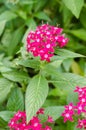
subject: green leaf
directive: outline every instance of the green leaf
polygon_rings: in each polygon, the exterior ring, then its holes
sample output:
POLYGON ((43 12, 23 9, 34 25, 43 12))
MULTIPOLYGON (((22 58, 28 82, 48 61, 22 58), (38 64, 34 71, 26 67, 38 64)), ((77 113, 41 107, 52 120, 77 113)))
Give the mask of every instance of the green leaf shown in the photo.
POLYGON ((26 21, 26 25, 30 26, 29 27, 26 31, 26 32, 23 37, 22 41, 26 46, 26 40, 27 36, 29 33, 31 31, 36 29, 36 21, 35 23, 34 19, 30 18, 26 21))
POLYGON ((6 11, 1 14, 0 15, 0 21, 6 21, 6 22, 16 18, 18 16, 16 14, 10 11, 6 11))
POLYGON ((23 60, 16 61, 16 63, 25 67, 36 68, 36 69, 40 67, 40 61, 39 61, 35 59, 31 60, 29 59, 25 59, 27 60, 21 59, 23 60))
POLYGON ((7 122, 0 117, 0 129, 6 127, 7 126, 7 122))
POLYGON ((39 19, 44 20, 51 21, 47 14, 43 12, 38 12, 34 14, 35 17, 39 19))
POLYGON ((24 98, 20 88, 16 87, 17 88, 13 88, 11 94, 10 93, 9 98, 7 104, 7 109, 10 111, 16 111, 20 110, 23 111, 24 109, 24 98))
POLYGON ((9 54, 10 56, 16 53, 16 50, 19 43, 23 35, 24 29, 25 28, 21 27, 19 28, 15 31, 14 32, 12 35, 12 38, 9 44, 7 52, 8 52, 8 56, 9 54), (9 48, 10 48, 10 49, 9 50, 9 48))
POLYGON ((72 11, 68 11, 70 10, 65 6, 63 4, 63 17, 64 27, 68 27, 70 24, 71 20, 73 16, 71 12, 72 11))
POLYGON ((4 101, 7 97, 7 96, 11 90, 12 87, 14 87, 14 83, 9 81, 10 80, 8 80, 4 78, 0 78, 0 103, 4 101))
POLYGON ((1 66, 0 64, 0 72, 3 73, 3 72, 7 72, 11 71, 11 68, 7 67, 2 64, 1 66))
POLYGON ((86 79, 84 77, 70 73, 61 73, 63 74, 59 74, 58 77, 59 78, 55 78, 57 79, 52 82, 53 84, 54 82, 54 85, 61 88, 70 90, 71 88, 71 90, 75 89, 76 86, 81 86, 79 87, 83 86, 82 87, 86 85, 86 79))
POLYGON ((63 61, 64 60, 58 60, 60 59, 54 61, 48 64, 51 65, 57 68, 60 66, 63 61))
POLYGON ((73 130, 78 130, 76 129, 75 128, 76 122, 67 122, 67 130, 70 130, 68 129, 73 130))
POLYGON ((34 77, 31 81, 27 88, 26 92, 25 101, 26 112, 27 118, 27 122, 29 122, 31 118, 35 115, 38 110, 43 104, 48 94, 48 84, 45 78, 40 75, 38 75, 34 77))
POLYGON ((13 116, 15 113, 16 112, 6 111, 0 111, 0 117, 4 120, 8 122, 13 116))
POLYGON ((1 36, 5 27, 6 23, 6 21, 0 21, 0 36, 1 36))
POLYGON ((77 62, 73 61, 71 67, 72 72, 76 74, 80 74, 79 75, 83 74, 83 72, 81 68, 77 62))
POLYGON ((48 2, 47 0, 43 0, 39 1, 41 0, 35 0, 37 1, 34 5, 34 12, 37 12, 43 9, 44 7, 48 2))
POLYGON ((45 108, 45 113, 46 115, 50 115, 53 119, 54 120, 58 119, 61 115, 64 109, 64 107, 62 106, 53 106, 45 108))
POLYGON ((20 3, 28 5, 26 4, 32 4, 37 2, 37 0, 28 0, 30 1, 26 0, 21 0, 20 3))
POLYGON ((53 77, 50 82, 52 83, 57 87, 59 87, 63 89, 72 90, 72 92, 75 88, 75 86, 82 86, 82 87, 86 85, 86 78, 83 77, 75 74, 69 73, 60 73, 56 70, 58 69, 56 69, 52 66, 47 65, 44 69, 45 72, 53 77))
POLYGON ((29 17, 26 21, 26 25, 32 29, 33 31, 35 29, 37 25, 36 24, 36 23, 34 19, 30 17, 30 19, 29 17))
POLYGON ((84 0, 63 0, 63 1, 66 6, 73 14, 73 16, 74 14, 76 18, 79 18, 80 13, 82 8, 84 4, 84 0))
POLYGON ((72 58, 81 57, 85 57, 85 56, 71 51, 64 49, 56 49, 55 53, 60 56, 64 59, 72 58))
POLYGON ((65 59, 63 62, 63 66, 67 73, 69 71, 73 61, 73 59, 67 58, 69 59, 65 59))
POLYGON ((16 13, 18 14, 19 18, 20 17, 25 20, 27 19, 27 15, 26 12, 21 9, 19 9, 19 11, 18 9, 16 13))
POLYGON ((24 71, 12 70, 13 71, 9 71, 5 72, 7 71, 3 72, 2 71, 2 75, 6 78, 15 82, 19 82, 26 81, 29 79, 28 76, 29 75, 25 72, 24 71))
POLYGON ((59 105, 59 104, 58 100, 55 100, 55 98, 53 99, 46 99, 46 100, 43 105, 43 107, 54 106, 59 105), (51 103, 52 101, 52 105, 51 103))
POLYGON ((12 34, 11 30, 7 29, 6 28, 2 37, 1 42, 2 43, 4 47, 8 48, 10 42, 12 37, 12 34))
POLYGON ((77 104, 78 100, 78 94, 76 93, 73 92, 75 91, 72 91, 68 93, 67 100, 68 105, 70 102, 73 102, 75 106, 77 104))
POLYGON ((80 21, 85 29, 86 29, 86 8, 83 8, 83 9, 80 15, 80 21))
POLYGON ((82 40, 86 41, 86 30, 82 28, 81 29, 73 30, 72 29, 69 33, 73 34, 73 35, 82 40))

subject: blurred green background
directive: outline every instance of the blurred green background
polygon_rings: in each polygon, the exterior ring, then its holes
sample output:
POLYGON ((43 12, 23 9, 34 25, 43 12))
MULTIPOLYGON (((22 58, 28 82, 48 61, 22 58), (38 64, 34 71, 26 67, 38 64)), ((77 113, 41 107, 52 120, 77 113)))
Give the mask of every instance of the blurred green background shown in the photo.
MULTIPOLYGON (((86 2, 83 0, 0 0, 0 58, 5 57, 13 59, 17 57, 18 56, 17 52, 19 51, 21 46, 23 45, 22 40, 24 36, 24 35, 29 28, 33 29, 38 25, 42 24, 43 23, 48 23, 55 26, 59 26, 63 28, 64 30, 64 34, 65 32, 68 38, 69 36, 69 42, 66 47, 68 49, 81 54, 86 55, 86 2)), ((69 59, 65 61, 64 61, 61 71, 65 71, 67 72, 69 71, 78 74, 86 76, 86 62, 84 58, 78 58, 74 60, 69 59)))
MULTIPOLYGON (((86 56, 86 0, 0 0, 0 78, 1 76, 0 84, 2 81, 2 86, 4 86, 0 88, 3 90, 2 88, 6 88, 7 85, 12 86, 12 83, 11 83, 5 79, 2 79, 2 77, 9 79, 8 75, 5 75, 4 72, 10 71, 10 67, 12 67, 16 70, 20 69, 24 71, 24 72, 28 72, 27 71, 24 67, 18 68, 19 66, 16 65, 15 62, 16 59, 21 57, 19 52, 22 50, 22 57, 24 58, 25 53, 22 49, 22 45, 23 46, 25 41, 25 37, 28 31, 32 29, 35 29, 37 25, 40 25, 44 23, 48 23, 55 26, 58 26, 64 29, 63 33, 69 38, 69 42, 65 48, 74 52, 79 53, 86 56), (6 81, 5 83, 4 85, 4 81, 6 81)), ((70 72, 86 77, 86 59, 83 57, 79 58, 75 58, 75 59, 71 58, 65 59, 58 69, 58 71, 63 72, 70 72)), ((45 106, 62 105, 66 104, 66 90, 62 91, 54 88, 49 94, 49 96, 44 105, 45 106), (58 96, 58 101, 57 99, 58 96)), ((20 73, 18 78, 18 75, 17 77, 18 71, 12 74, 16 76, 12 77, 12 79, 15 85, 16 85, 16 81, 18 86, 23 88, 27 83, 28 77, 25 73, 20 73), (25 81, 26 79, 25 85, 22 81, 24 77, 20 76, 22 75, 25 76, 25 81)), ((68 123, 64 125, 62 118, 56 122, 59 126, 57 124, 54 130, 60 129, 58 130, 66 130, 64 129, 70 130, 68 129, 73 130, 72 126, 73 124, 68 123)), ((4 100, 4 95, 9 93, 11 87, 7 87, 1 94, 0 96, 2 101, 4 100)), ((4 102, 4 103, 0 105, 0 110, 6 110, 6 102, 4 102)), ((30 74, 30 70, 29 68, 29 72, 30 74)), ((71 94, 70 97, 68 98, 71 98, 71 94)), ((31 72, 32 74, 32 69, 31 72)))

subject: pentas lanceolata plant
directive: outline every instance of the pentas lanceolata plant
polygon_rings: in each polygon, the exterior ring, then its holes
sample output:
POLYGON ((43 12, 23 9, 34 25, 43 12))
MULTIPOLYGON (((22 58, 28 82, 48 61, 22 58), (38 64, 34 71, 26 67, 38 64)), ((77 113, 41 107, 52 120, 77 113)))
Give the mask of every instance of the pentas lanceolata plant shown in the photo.
MULTIPOLYGON (((28 52, 32 53, 34 57, 40 57, 40 60, 50 62, 52 56, 53 57, 54 55, 55 49, 57 46, 62 47, 63 47, 68 43, 68 39, 67 37, 66 39, 64 34, 62 34, 63 29, 61 28, 52 26, 48 24, 44 24, 42 25, 37 27, 35 31, 32 31, 28 34, 27 39, 27 43, 26 48, 28 52)), ((18 111, 10 121, 8 125, 10 129, 11 130, 52 130, 52 129, 49 125, 49 123, 53 123, 53 119, 48 114, 47 119, 45 122, 42 122, 42 121, 39 117, 40 114, 44 114, 44 109, 40 109, 33 117, 29 122, 28 124, 26 121, 26 113, 25 111, 21 112, 23 111, 18 111)))
POLYGON ((28 35, 27 40, 27 51, 32 53, 34 57, 35 57, 39 56, 41 60, 45 60, 49 62, 50 62, 51 57, 53 57, 55 49, 55 47, 60 46, 58 47, 63 47, 68 43, 68 39, 67 37, 66 39, 64 34, 62 34, 63 29, 58 27, 52 26, 48 24, 44 24, 42 25, 37 27, 35 31, 31 31, 28 35))
POLYGON ((62 112, 62 116, 64 117, 64 122, 68 121, 68 120, 72 122, 74 121, 74 118, 72 117, 78 118, 78 123, 77 128, 83 129, 82 128, 86 129, 86 86, 82 88, 81 88, 77 86, 75 90, 73 91, 78 93, 78 100, 79 100, 76 105, 73 105, 73 103, 68 104, 70 105, 65 106, 65 109, 63 113, 62 112))
POLYGON ((48 115, 47 120, 46 121, 42 123, 41 119, 39 119, 39 114, 44 114, 44 109, 43 108, 39 109, 39 111, 35 114, 37 115, 33 117, 27 125, 26 120, 26 114, 23 110, 23 113, 22 111, 18 111, 10 121, 8 125, 10 129, 11 130, 52 130, 52 129, 49 125, 49 123, 53 123, 53 121, 52 117, 48 115))

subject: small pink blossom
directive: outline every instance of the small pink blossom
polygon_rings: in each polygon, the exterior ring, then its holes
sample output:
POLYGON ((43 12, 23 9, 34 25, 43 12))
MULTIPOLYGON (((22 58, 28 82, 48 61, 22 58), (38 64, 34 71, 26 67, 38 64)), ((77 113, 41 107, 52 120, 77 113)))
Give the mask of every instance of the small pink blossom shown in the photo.
POLYGON ((47 122, 52 123, 54 122, 52 117, 50 116, 48 116, 47 122))
POLYGON ((52 128, 48 126, 47 126, 43 129, 46 130, 52 130, 52 128))
POLYGON ((78 86, 76 86, 76 90, 75 88, 74 92, 78 92, 79 94, 83 92, 83 89, 78 86))
POLYGON ((80 129, 84 128, 85 130, 86 126, 86 119, 81 119, 83 120, 79 119, 78 122, 77 128, 81 128, 80 129))
POLYGON ((71 104, 65 106, 65 109, 73 112, 74 111, 74 107, 73 103, 69 103, 71 104))
POLYGON ((65 122, 69 120, 69 121, 73 121, 73 117, 74 113, 72 111, 66 110, 62 113, 62 115, 64 118, 64 122, 65 122))
POLYGON ((78 114, 79 115, 84 112, 86 112, 85 107, 86 105, 81 103, 82 102, 78 102, 76 106, 75 107, 76 110, 78 114))
POLYGON ((40 108, 37 113, 38 114, 44 114, 44 108, 40 108))
POLYGON ((42 123, 41 120, 42 119, 39 119, 38 115, 40 114, 44 114, 44 109, 42 108, 40 109, 38 110, 40 111, 38 111, 36 116, 35 116, 30 120, 28 124, 26 122, 26 113, 24 112, 18 111, 15 115, 14 113, 14 117, 9 121, 8 125, 10 129, 11 130, 52 130, 52 128, 47 125, 48 122, 53 123, 53 121, 52 117, 48 116, 48 120, 46 122, 42 123))
POLYGON ((75 116, 76 118, 80 116, 81 116, 81 119, 78 120, 78 123, 77 128, 83 129, 81 128, 86 128, 86 118, 85 120, 86 116, 85 118, 86 112, 86 86, 85 86, 82 88, 81 89, 78 85, 74 91, 75 92, 79 93, 78 94, 78 98, 79 102, 78 101, 74 107, 73 103, 69 103, 71 104, 65 106, 65 109, 63 113, 62 114, 63 118, 64 116, 64 122, 66 122, 68 120, 73 121, 73 117, 71 116, 75 116), (83 115, 85 116, 82 116, 83 115))
POLYGON ((27 51, 32 53, 34 57, 35 57, 39 56, 41 60, 45 60, 49 62, 50 62, 51 57, 55 56, 54 55, 55 50, 54 50, 56 46, 63 47, 68 43, 68 38, 64 38, 66 37, 62 34, 61 34, 63 29, 61 28, 52 26, 48 24, 44 24, 42 25, 37 27, 35 31, 32 31, 28 34, 27 39, 27 51))

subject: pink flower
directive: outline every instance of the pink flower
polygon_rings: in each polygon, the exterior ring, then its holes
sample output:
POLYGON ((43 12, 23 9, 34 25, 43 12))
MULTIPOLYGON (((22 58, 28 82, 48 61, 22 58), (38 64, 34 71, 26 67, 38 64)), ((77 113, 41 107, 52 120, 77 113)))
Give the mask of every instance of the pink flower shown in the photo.
POLYGON ((80 95, 83 91, 83 89, 78 86, 76 86, 76 90, 75 88, 74 92, 78 92, 80 95))
POLYGON ((44 24, 42 25, 37 27, 35 31, 32 31, 28 34, 27 39, 27 51, 32 53, 34 57, 35 57, 39 56, 41 60, 45 60, 49 62, 50 62, 51 57, 53 57, 54 53, 54 48, 57 46, 61 47, 65 46, 68 42, 68 38, 65 38, 65 36, 61 34, 63 29, 61 28, 52 26, 48 24, 44 24))
POLYGON ((40 108, 37 113, 38 114, 44 114, 44 108, 40 108))
POLYGON ((80 102, 86 106, 86 95, 82 94, 84 95, 79 95, 79 98, 78 98, 80 102))
POLYGON ((62 115, 64 118, 64 122, 66 122, 68 120, 73 121, 73 117, 72 117, 74 114, 74 107, 73 103, 69 103, 71 104, 64 106, 65 108, 64 113, 63 111, 62 115))
POLYGON ((69 103, 71 104, 65 106, 65 109, 73 112, 74 111, 74 107, 73 103, 69 103))
POLYGON ((79 116, 82 112, 86 112, 85 107, 86 105, 81 103, 82 102, 78 102, 76 106, 75 107, 76 110, 79 116))
POLYGON ((62 115, 64 118, 64 122, 69 121, 67 120, 72 121, 73 121, 73 117, 72 117, 74 114, 72 111, 66 110, 62 113, 62 115))
POLYGON ((86 128, 86 118, 85 120, 86 116, 86 86, 85 86, 82 88, 81 89, 78 85, 74 91, 75 92, 79 93, 78 94, 78 98, 79 102, 76 103, 76 106, 73 105, 73 103, 68 104, 70 105, 65 106, 65 109, 63 113, 62 114, 63 118, 64 116, 64 122, 66 122, 68 120, 73 121, 72 115, 73 117, 74 115, 77 119, 80 115, 81 119, 78 120, 78 123, 77 128, 83 129, 81 128, 86 128))
POLYGON ((43 129, 46 130, 52 130, 52 128, 48 126, 47 126, 43 129))
POLYGON ((50 116, 48 116, 47 122, 52 123, 54 122, 52 117, 50 116))
POLYGON ((83 112, 86 112, 86 108, 85 110, 86 104, 86 86, 82 88, 78 87, 76 87, 75 92, 78 92, 78 98, 79 102, 77 104, 75 108, 77 109, 77 113, 80 114, 83 112))
POLYGON ((66 45, 68 41, 68 38, 65 38, 64 35, 59 35, 57 40, 58 44, 58 46, 62 47, 66 45))
POLYGON ((78 85, 74 91, 75 92, 77 92, 79 97, 84 97, 82 96, 86 97, 86 86, 82 88, 81 89, 78 85))
POLYGON ((17 130, 19 128, 23 128, 24 129, 26 125, 26 116, 25 112, 18 111, 10 121, 8 125, 9 127, 14 128, 16 129, 14 130, 17 130))
POLYGON ((81 121, 79 118, 77 128, 81 128, 80 129, 84 128, 85 130, 86 126, 86 119, 82 119, 81 121))
POLYGON ((14 116, 9 122, 8 125, 10 129, 11 130, 52 130, 52 128, 46 125, 48 124, 46 123, 50 122, 51 124, 53 120, 52 117, 48 116, 48 122, 47 121, 43 123, 42 124, 41 119, 39 119, 38 115, 40 114, 44 114, 44 109, 42 108, 40 109, 38 110, 40 111, 38 111, 36 116, 35 116, 30 120, 28 124, 26 122, 26 113, 24 112, 18 111, 14 116))

